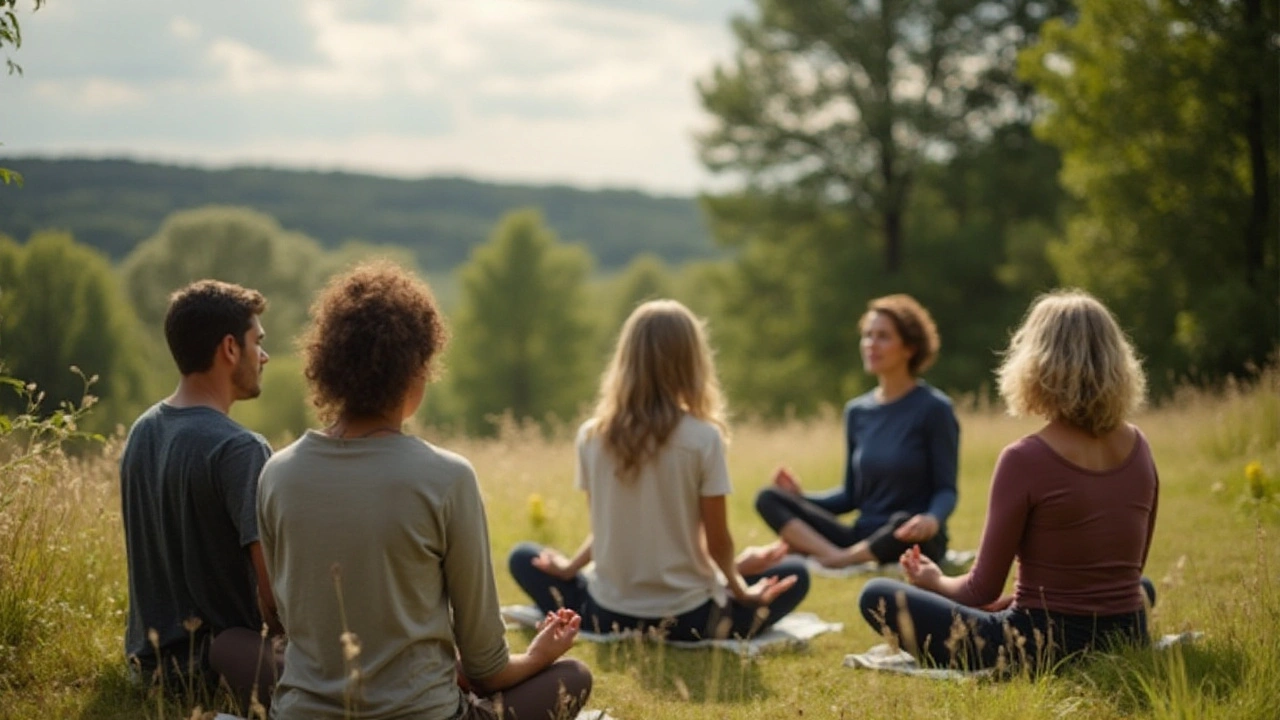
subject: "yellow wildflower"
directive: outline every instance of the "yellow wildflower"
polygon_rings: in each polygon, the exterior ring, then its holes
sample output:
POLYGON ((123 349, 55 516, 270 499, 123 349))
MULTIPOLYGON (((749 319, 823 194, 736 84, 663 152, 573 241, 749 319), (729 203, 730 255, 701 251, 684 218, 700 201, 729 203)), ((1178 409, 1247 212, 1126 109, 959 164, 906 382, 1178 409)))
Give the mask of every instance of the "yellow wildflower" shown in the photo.
POLYGON ((1245 474, 1249 493, 1252 498, 1260 500, 1267 496, 1268 492, 1266 480, 1261 463, 1257 461, 1252 461, 1245 466, 1245 474))
POLYGON ((540 494, 534 493, 528 497, 528 510, 531 523, 535 528, 539 528, 543 526, 547 519, 547 513, 545 503, 543 498, 540 494))

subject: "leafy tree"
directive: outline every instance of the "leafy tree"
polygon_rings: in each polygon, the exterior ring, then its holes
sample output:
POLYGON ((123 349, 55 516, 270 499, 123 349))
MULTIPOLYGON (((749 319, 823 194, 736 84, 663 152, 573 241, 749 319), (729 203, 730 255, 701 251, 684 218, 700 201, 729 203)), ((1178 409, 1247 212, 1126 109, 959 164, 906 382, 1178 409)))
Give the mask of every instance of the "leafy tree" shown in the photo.
MULTIPOLYGON (((22 46, 22 36, 20 24, 16 12, 17 0, 0 0, 0 49, 10 46, 16 50, 22 46)), ((6 57, 7 70, 11 74, 21 74, 22 68, 10 58, 6 57)), ((38 10, 43 4, 45 0, 32 0, 33 10, 38 10)))
POLYGON ((820 317, 819 303, 830 303, 822 297, 835 287, 867 288, 864 279, 875 275, 865 269, 877 263, 873 253, 865 252, 866 246, 845 242, 840 219, 832 214, 824 219, 789 228, 773 227, 766 218, 760 217, 758 226, 777 241, 745 243, 731 268, 706 274, 715 291, 716 302, 710 313, 712 338, 717 348, 719 371, 736 413, 776 418, 791 414, 810 415, 823 403, 837 400, 848 368, 832 366, 847 365, 848 352, 836 351, 833 363, 823 363, 817 356, 819 346, 846 345, 857 335, 848 328, 856 319, 856 308, 842 308, 840 321, 831 323, 820 317), (808 248, 828 248, 840 252, 821 261, 815 261, 808 248), (831 335, 810 343, 824 326, 831 335), (867 263, 861 264, 848 256, 861 252, 867 263), (827 285, 831 275, 841 275, 837 285, 827 285))
POLYGON ((641 253, 617 273, 597 277, 588 283, 587 291, 588 295, 589 317, 594 327, 592 348, 584 360, 587 368, 603 368, 612 352, 622 325, 636 307, 645 301, 657 298, 673 297, 674 273, 659 257, 651 253, 641 253))
POLYGON ((636 307, 645 301, 672 296, 672 286, 669 270, 659 257, 649 253, 644 253, 634 258, 623 270, 617 280, 611 326, 614 335, 636 307))
POLYGON ((736 18, 732 28, 740 46, 732 66, 719 66, 699 87, 703 102, 717 124, 700 139, 703 161, 711 170, 741 174, 754 192, 817 201, 846 213, 878 233, 885 271, 896 274, 903 266, 906 232, 904 221, 911 191, 928 156, 944 156, 964 139, 989 133, 999 118, 1017 114, 1026 99, 1008 72, 1015 51, 1045 18, 1061 12, 1065 2, 1016 0, 973 2, 954 0, 818 0, 802 3, 756 0, 757 16, 736 18))
POLYGON ((537 211, 528 209, 509 213, 498 225, 488 242, 477 248, 461 271, 462 305, 455 335, 456 348, 450 355, 455 393, 463 405, 466 428, 472 432, 493 433, 495 416, 509 411, 516 420, 570 421, 590 395, 595 374, 584 369, 584 355, 590 351, 591 326, 584 307, 586 278, 592 261, 582 247, 562 244, 537 211))
POLYGON ((357 240, 348 240, 337 248, 327 253, 320 259, 314 274, 323 281, 336 274, 346 271, 356 264, 376 258, 385 259, 416 273, 420 272, 414 254, 409 249, 399 246, 374 244, 357 240))
POLYGON ((1263 365, 1276 344, 1280 322, 1276 189, 1278 52, 1270 34, 1278 22, 1276 3, 1259 0, 1232 2, 1082 0, 1077 24, 1054 22, 1046 28, 1042 42, 1024 54, 1022 72, 1051 103, 1039 132, 1064 152, 1062 182, 1081 201, 1063 240, 1050 247, 1053 264, 1066 282, 1089 287, 1112 303, 1148 359, 1157 388, 1167 388, 1180 377, 1211 379, 1263 365))
POLYGON ((155 235, 139 244, 121 266, 132 302, 145 326, 159 333, 172 291, 201 278, 215 278, 257 289, 267 297, 269 306, 262 319, 271 345, 283 349, 302 327, 312 294, 328 273, 336 269, 315 241, 302 234, 284 230, 272 217, 249 209, 214 206, 174 213, 166 220, 155 235))
MULTIPOLYGON (((416 271, 413 254, 404 248, 349 241, 329 253, 307 236, 285 230, 271 217, 250 209, 213 206, 171 214, 156 234, 138 245, 121 266, 131 297, 157 346, 170 293, 195 279, 210 277, 234 282, 260 290, 268 298, 268 310, 263 319, 272 360, 264 371, 263 399, 236 410, 237 419, 274 439, 297 436, 314 423, 298 358, 290 354, 290 342, 305 322, 310 301, 321 284, 332 275, 371 257, 384 257, 416 271)), ((159 352, 166 376, 177 377, 165 353, 159 352)))
POLYGON ((23 252, 22 247, 13 238, 0 233, 0 311, 4 308, 3 303, 7 300, 7 296, 15 289, 20 277, 21 261, 23 252))
MULTIPOLYGON (((34 235, 23 247, 6 238, 0 238, 0 350, 12 375, 36 384, 50 407, 69 402, 78 405, 85 392, 85 377, 98 376, 94 391, 105 401, 92 420, 106 426, 122 420, 145 401, 150 389, 139 344, 137 321, 106 258, 93 249, 77 244, 67 233, 47 232, 34 235)), ((22 403, 7 394, 0 398, 0 406, 9 411, 23 411, 22 403)))
MULTIPOLYGON (((21 47, 22 41, 21 27, 16 12, 17 0, 0 0, 0 50, 9 45, 16 50, 21 47)), ((11 170, 0 167, 0 183, 7 184, 13 183, 21 185, 23 180, 21 175, 11 170)), ((21 74, 22 70, 20 65, 16 64, 10 57, 6 56, 5 60, 9 74, 21 74)), ((38 10, 45 0, 33 0, 33 9, 38 10)))
POLYGON ((698 87, 715 127, 700 138, 702 159, 711 170, 738 175, 745 183, 739 191, 702 199, 717 240, 738 249, 733 270, 720 277, 719 329, 725 381, 738 406, 769 416, 810 412, 865 388, 869 380, 860 370, 857 321, 868 299, 891 292, 910 292, 931 308, 944 334, 944 358, 929 378, 950 389, 974 390, 988 379, 992 355, 1034 285, 1047 279, 1042 271, 1016 272, 1010 265, 1036 253, 1046 236, 1023 228, 1055 227, 1060 199, 1055 182, 1057 151, 1038 142, 1028 130, 1035 104, 1028 87, 1013 76, 1017 50, 1036 38, 1044 19, 1067 12, 1066 0, 988 2, 827 0, 809 3, 756 0, 756 15, 733 22, 740 49, 731 65, 719 67, 698 87))

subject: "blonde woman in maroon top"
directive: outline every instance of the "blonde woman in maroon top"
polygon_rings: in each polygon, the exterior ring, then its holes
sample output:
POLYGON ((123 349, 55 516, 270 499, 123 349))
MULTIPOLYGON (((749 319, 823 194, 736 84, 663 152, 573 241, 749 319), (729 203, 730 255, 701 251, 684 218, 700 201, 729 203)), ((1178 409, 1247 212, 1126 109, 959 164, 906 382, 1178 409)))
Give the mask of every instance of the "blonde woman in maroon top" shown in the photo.
POLYGON ((1037 299, 1011 341, 998 374, 1001 394, 1011 414, 1042 416, 1048 424, 1005 448, 997 461, 991 487, 988 514, 977 559, 969 574, 948 578, 914 547, 899 559, 908 584, 889 579, 872 579, 859 597, 862 615, 875 629, 896 634, 905 649, 931 664, 956 667, 1047 666, 1069 656, 1122 641, 1147 642, 1144 594, 1153 599, 1153 589, 1142 576, 1156 519, 1158 479, 1150 448, 1139 429, 1125 420, 1145 399, 1145 377, 1130 344, 1108 309, 1087 293, 1075 290, 1053 292, 1037 299), (1001 596, 1009 570, 1017 561, 1014 594, 1001 596))

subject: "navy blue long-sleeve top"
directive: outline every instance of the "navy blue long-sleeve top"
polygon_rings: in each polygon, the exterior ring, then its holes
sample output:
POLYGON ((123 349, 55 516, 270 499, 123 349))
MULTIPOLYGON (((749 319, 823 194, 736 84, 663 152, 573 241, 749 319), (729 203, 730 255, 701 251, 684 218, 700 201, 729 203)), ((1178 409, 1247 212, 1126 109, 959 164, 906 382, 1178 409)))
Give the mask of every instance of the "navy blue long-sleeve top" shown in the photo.
POLYGON ((843 486, 821 494, 806 495, 807 499, 836 515, 859 510, 855 526, 880 527, 897 511, 933 514, 943 528, 957 501, 959 427, 949 397, 922 381, 902 398, 889 403, 878 402, 874 390, 850 400, 844 410, 847 451, 843 486))

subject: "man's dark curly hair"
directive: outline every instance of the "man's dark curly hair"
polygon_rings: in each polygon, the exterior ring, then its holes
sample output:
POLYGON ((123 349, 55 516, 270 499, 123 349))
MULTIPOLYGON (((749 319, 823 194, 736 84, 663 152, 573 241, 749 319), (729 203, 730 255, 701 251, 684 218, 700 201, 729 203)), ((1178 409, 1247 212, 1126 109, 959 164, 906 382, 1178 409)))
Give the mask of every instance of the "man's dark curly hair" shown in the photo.
POLYGON ((164 323, 164 331, 166 340, 179 371, 183 375, 207 371, 212 367, 216 348, 230 334, 240 347, 244 348, 246 332, 253 326, 253 318, 264 313, 268 304, 260 292, 222 281, 207 279, 194 282, 174 292, 170 297, 164 323))
POLYGON ((443 350, 448 334, 427 283, 391 262, 381 261, 359 265, 349 272, 332 278, 311 307, 311 324, 300 340, 311 399, 323 421, 330 422, 340 417, 374 417, 395 410, 418 374, 431 371, 431 361, 443 350))

